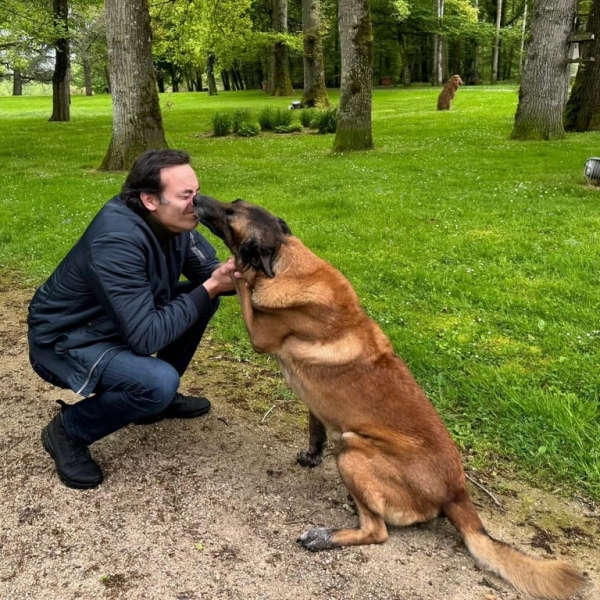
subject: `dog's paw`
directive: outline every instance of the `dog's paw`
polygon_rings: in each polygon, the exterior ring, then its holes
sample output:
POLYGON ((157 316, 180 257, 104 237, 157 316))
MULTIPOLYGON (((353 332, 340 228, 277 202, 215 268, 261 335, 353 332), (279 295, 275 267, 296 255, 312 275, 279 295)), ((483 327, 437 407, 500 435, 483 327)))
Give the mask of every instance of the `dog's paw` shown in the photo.
POLYGON ((310 467, 312 468, 318 466, 322 461, 322 454, 312 454, 305 450, 301 450, 303 451, 298 452, 296 459, 297 463, 305 467, 310 467))
POLYGON ((333 548, 337 546, 331 541, 333 530, 321 527, 319 528, 314 528, 306 532, 299 537, 296 541, 310 551, 318 551, 333 548))

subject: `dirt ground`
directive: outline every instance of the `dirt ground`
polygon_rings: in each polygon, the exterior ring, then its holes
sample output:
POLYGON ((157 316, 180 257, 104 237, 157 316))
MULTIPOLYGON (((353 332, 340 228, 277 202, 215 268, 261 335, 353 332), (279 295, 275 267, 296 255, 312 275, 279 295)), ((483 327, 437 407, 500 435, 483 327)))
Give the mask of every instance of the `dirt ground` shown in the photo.
MULTIPOLYGON (((329 453, 321 466, 310 471, 295 465, 295 454, 306 443, 306 434, 272 393, 281 386, 272 371, 220 356, 209 341, 200 352, 190 375, 183 381, 183 390, 202 393, 213 400, 213 409, 208 416, 186 422, 167 421, 149 426, 131 426, 91 446, 105 473, 105 482, 97 489, 82 491, 68 489, 57 479, 52 462, 40 445, 40 430, 57 411, 56 398, 73 402, 78 398, 43 382, 31 370, 27 361, 26 310, 31 293, 3 284, 0 291, 0 600, 16 599, 279 600, 359 599, 366 600, 516 600, 524 597, 493 576, 476 568, 450 524, 442 518, 422 526, 392 530, 388 544, 310 553, 297 546, 296 537, 311 526, 355 526, 356 519, 329 453)), ((590 578, 590 587, 581 598, 600 599, 599 507, 531 489, 493 473, 469 473, 485 490, 472 484, 471 492, 490 534, 539 556, 566 558, 579 566, 590 578), (502 504, 499 508, 487 491, 502 504)))

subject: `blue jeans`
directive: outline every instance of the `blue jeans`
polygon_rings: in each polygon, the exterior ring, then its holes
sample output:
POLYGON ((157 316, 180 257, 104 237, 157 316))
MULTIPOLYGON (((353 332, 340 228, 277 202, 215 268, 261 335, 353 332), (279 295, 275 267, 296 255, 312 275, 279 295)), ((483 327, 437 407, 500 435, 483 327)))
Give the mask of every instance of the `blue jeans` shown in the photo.
MULTIPOLYGON (((141 418, 157 414, 166 408, 173 400, 177 391, 181 377, 187 368, 199 344, 210 319, 218 309, 219 299, 214 298, 212 313, 200 319, 180 337, 158 352, 156 356, 140 356, 126 350, 117 353, 107 364, 92 395, 66 408, 62 414, 63 424, 68 435, 73 439, 88 445, 116 431, 141 418)), ((54 385, 65 388, 69 387, 38 364, 33 366, 40 376, 54 385)))

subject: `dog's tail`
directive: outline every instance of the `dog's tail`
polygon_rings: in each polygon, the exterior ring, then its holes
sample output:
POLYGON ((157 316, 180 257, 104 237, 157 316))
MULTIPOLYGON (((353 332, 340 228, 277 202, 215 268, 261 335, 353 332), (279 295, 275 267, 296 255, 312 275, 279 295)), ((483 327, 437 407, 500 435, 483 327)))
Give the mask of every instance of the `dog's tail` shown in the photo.
POLYGON ((479 565, 499 575, 520 591, 534 597, 555 600, 563 600, 569 598, 585 585, 586 580, 582 574, 567 562, 555 560, 544 560, 533 558, 510 546, 494 539, 486 532, 475 508, 466 491, 463 491, 451 502, 444 506, 443 512, 460 533, 469 552, 479 565))

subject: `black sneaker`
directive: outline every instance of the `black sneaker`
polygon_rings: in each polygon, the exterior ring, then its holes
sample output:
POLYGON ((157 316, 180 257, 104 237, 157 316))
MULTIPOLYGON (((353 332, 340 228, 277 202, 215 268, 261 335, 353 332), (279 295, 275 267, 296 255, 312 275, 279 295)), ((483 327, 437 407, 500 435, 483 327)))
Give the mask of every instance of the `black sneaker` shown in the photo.
POLYGON ((59 478, 68 487, 80 489, 86 489, 98 486, 103 480, 103 473, 100 467, 91 457, 87 445, 72 440, 68 435, 63 425, 62 414, 58 414, 53 419, 42 431, 41 437, 44 448, 54 460, 59 478))
POLYGON ((186 396, 178 392, 171 403, 162 411, 154 415, 137 419, 134 423, 140 425, 144 425, 159 422, 165 419, 173 419, 177 418, 184 419, 189 419, 199 417, 209 412, 211 405, 210 401, 204 397, 186 396))

